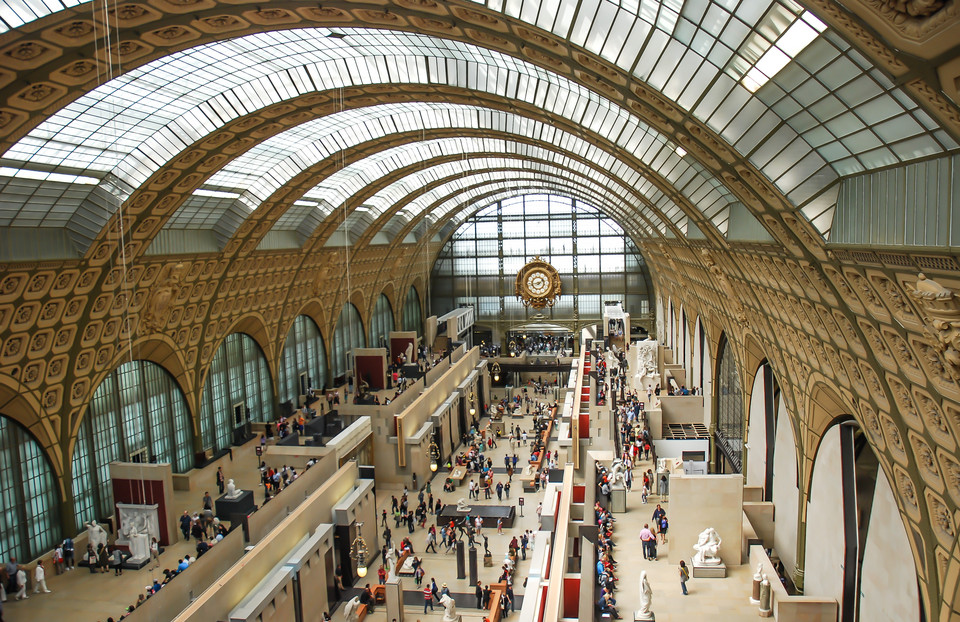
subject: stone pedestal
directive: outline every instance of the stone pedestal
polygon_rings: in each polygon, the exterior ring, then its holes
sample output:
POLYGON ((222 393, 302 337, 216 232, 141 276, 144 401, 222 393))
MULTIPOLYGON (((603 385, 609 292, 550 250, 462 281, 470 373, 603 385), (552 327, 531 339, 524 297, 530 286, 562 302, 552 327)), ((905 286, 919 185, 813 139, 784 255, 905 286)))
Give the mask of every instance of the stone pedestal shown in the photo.
POLYGON ((707 565, 699 565, 691 560, 691 565, 693 569, 692 576, 695 578, 726 578, 726 567, 723 563, 707 565))
POLYGON ((385 585, 386 609, 387 619, 403 622, 404 618, 404 610, 402 582, 400 579, 389 579, 385 585))
POLYGON ((149 505, 116 503, 119 519, 117 545, 128 549, 131 556, 124 561, 124 568, 138 569, 146 565, 150 559, 150 546, 151 538, 159 538, 159 528, 158 505, 153 503, 149 505))
POLYGON ((752 590, 752 594, 750 599, 750 603, 755 605, 759 605, 760 603, 761 584, 762 578, 755 576, 753 582, 752 590))
POLYGON ((476 586, 478 581, 478 554, 476 548, 471 547, 469 550, 469 572, 470 570, 469 583, 470 586, 476 586))
POLYGON ((492 554, 485 554, 483 559, 484 567, 493 567, 493 561, 492 554))
POLYGON ((242 523, 243 519, 255 510, 255 505, 254 494, 252 490, 243 490, 237 498, 229 499, 225 495, 218 498, 215 503, 216 511, 216 516, 223 520, 228 520, 231 524, 238 523, 242 523))
POLYGON ((463 541, 458 541, 456 544, 457 570, 457 579, 466 579, 465 548, 463 541))
POLYGON ((655 621, 655 615, 653 611, 645 614, 641 613, 639 610, 635 612, 634 617, 635 622, 642 622, 655 621))
POLYGON ((626 489, 622 487, 618 486, 612 489, 610 493, 610 505, 609 510, 613 513, 626 513, 626 489))

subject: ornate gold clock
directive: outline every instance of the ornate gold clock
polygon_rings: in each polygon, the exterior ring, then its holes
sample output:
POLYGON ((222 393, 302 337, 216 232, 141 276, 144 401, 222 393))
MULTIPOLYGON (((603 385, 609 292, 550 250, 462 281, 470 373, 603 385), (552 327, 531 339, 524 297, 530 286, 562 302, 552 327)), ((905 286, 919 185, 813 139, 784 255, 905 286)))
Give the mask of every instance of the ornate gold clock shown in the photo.
POLYGON ((515 293, 525 306, 531 306, 537 309, 542 309, 548 306, 553 306, 556 300, 561 294, 561 283, 559 275, 556 269, 537 255, 534 259, 521 268, 517 275, 515 285, 515 293))

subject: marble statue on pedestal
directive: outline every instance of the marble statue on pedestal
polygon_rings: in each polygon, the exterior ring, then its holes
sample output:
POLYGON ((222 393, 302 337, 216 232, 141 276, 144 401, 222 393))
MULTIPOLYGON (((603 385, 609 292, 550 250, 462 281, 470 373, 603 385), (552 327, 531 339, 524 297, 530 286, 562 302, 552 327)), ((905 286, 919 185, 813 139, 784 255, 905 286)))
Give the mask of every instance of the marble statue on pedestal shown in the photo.
POLYGON ((623 463, 619 458, 612 462, 609 479, 612 487, 618 485, 622 487, 625 486, 625 471, 623 463))
POLYGON ((396 567, 396 561, 393 549, 388 547, 386 555, 386 566, 388 573, 388 580, 393 580, 397 578, 396 567))
POLYGON ((347 622, 357 622, 358 618, 358 610, 361 603, 359 597, 354 597, 346 603, 344 611, 347 622))
POLYGON ((150 559, 150 538, 160 538, 160 533, 158 511, 158 504, 137 504, 115 503, 119 516, 117 545, 127 546, 131 554, 129 561, 136 564, 150 559))
POLYGON ((91 520, 86 524, 88 536, 88 541, 95 551, 100 547, 97 545, 102 545, 106 546, 107 542, 107 532, 95 521, 91 520))
POLYGON ((647 571, 641 571, 640 584, 640 607, 635 614, 635 620, 654 620, 654 615, 652 609, 652 590, 647 577, 647 571))
POLYGON ((467 501, 462 498, 457 501, 457 512, 470 512, 472 508, 467 505, 467 501))
POLYGON ((239 497, 244 492, 237 488, 235 484, 233 479, 230 479, 226 486, 226 490, 225 499, 235 499, 239 497))
POLYGON ((637 371, 635 375, 635 379, 643 389, 655 387, 660 384, 660 376, 657 370, 658 342, 651 340, 637 342, 637 371))
POLYGON ((460 618, 460 615, 456 613, 456 604, 454 599, 448 594, 444 594, 440 599, 440 603, 444 608, 444 613, 443 622, 459 622, 460 618))
POLYGON ((699 536, 697 544, 692 547, 697 551, 693 559, 694 564, 699 566, 710 565, 720 565, 722 561, 718 553, 722 541, 719 535, 715 529, 711 527, 704 530, 699 536))
POLYGON ((127 520, 122 524, 121 533, 128 544, 128 547, 131 554, 131 559, 139 561, 150 557, 150 542, 149 527, 147 523, 147 517, 143 514, 135 514, 131 516, 128 514, 127 520))

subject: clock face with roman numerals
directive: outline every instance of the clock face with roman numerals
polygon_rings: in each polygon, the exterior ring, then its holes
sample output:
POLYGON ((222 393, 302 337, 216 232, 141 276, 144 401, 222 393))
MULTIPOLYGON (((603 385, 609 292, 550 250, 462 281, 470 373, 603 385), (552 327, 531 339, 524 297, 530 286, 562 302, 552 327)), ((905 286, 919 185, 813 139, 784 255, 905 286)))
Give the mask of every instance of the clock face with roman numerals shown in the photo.
POLYGON ((542 296, 549 292, 550 286, 550 277, 545 271, 537 269, 532 271, 527 274, 526 283, 528 291, 537 296, 542 296))
POLYGON ((553 305, 561 292, 561 284, 559 275, 554 267, 536 256, 532 261, 527 264, 518 272, 515 285, 515 294, 525 305, 540 309, 553 305))

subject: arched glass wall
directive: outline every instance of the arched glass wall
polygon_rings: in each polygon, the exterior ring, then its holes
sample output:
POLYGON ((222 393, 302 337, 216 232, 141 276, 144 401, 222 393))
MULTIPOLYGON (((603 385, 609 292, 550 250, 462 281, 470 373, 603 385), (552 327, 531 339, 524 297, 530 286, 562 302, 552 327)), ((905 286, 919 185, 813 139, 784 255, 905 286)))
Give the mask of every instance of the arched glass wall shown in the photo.
POLYGON ((403 311, 402 326, 404 331, 415 331, 418 335, 422 335, 422 316, 419 295, 415 287, 411 286, 408 291, 404 304, 403 311))
POLYGON ((355 306, 351 303, 346 303, 341 312, 335 328, 331 350, 332 372, 335 381, 345 375, 349 367, 348 355, 354 348, 365 347, 363 326, 361 318, 355 306))
POLYGON ((503 329, 529 321, 546 322, 563 322, 569 325, 600 322, 604 300, 623 301, 626 310, 637 319, 652 312, 652 284, 646 264, 637 247, 618 224, 594 207, 579 200, 555 195, 530 194, 500 201, 484 209, 460 226, 443 248, 434 267, 431 288, 434 307, 441 313, 463 305, 474 305, 477 323, 492 325, 504 323, 503 329), (537 255, 557 268, 561 278, 562 294, 554 306, 541 310, 524 307, 514 294, 514 281, 519 269, 537 255))
POLYGON ((378 299, 370 320, 369 336, 368 343, 370 347, 389 347, 389 333, 394 330, 393 310, 386 295, 381 294, 378 299))
POLYGON ((214 356, 204 384, 201 413, 201 429, 203 448, 217 451, 227 448, 233 441, 233 431, 248 421, 245 409, 249 409, 249 421, 268 421, 273 419, 274 409, 271 378, 267 361, 259 346, 253 338, 243 333, 232 333, 227 337, 214 356))
POLYGON ((50 550, 63 536, 59 519, 59 502, 53 473, 41 447, 26 429, 13 420, 0 415, 0 558, 5 562, 14 556, 20 563, 25 563, 50 550))
POLYGON ((279 372, 280 383, 279 387, 281 403, 290 400, 296 406, 298 396, 303 393, 304 388, 322 389, 326 387, 328 369, 324 342, 319 329, 313 319, 304 315, 296 317, 284 343, 279 372), (301 374, 306 374, 306 387, 300 387, 301 374))
POLYGON ((737 473, 742 472, 744 433, 744 416, 741 384, 732 349, 729 345, 725 335, 722 335, 719 347, 719 360, 716 391, 717 403, 716 445, 720 455, 717 456, 718 472, 737 473))
POLYGON ((193 466, 192 433, 189 412, 185 398, 174 378, 160 365, 146 360, 137 360, 123 364, 108 375, 96 389, 80 427, 72 458, 74 507, 78 527, 88 520, 105 517, 114 513, 109 464, 114 461, 136 461, 170 463, 174 472, 185 472, 193 466))

